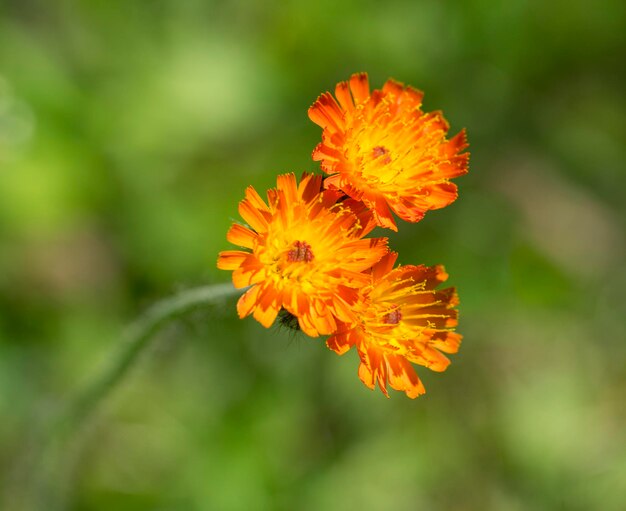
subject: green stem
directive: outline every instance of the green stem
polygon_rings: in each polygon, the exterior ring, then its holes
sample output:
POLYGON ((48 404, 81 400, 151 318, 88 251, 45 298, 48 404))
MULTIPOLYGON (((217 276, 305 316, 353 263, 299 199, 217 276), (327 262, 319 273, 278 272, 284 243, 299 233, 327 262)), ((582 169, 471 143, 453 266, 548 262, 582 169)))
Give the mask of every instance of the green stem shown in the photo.
POLYGON ((190 289, 156 303, 128 327, 125 338, 108 366, 73 402, 63 422, 70 431, 79 428, 82 423, 87 420, 100 404, 114 389, 123 379, 156 334, 164 325, 174 318, 182 316, 190 311, 204 306, 217 304, 239 292, 230 284, 219 284, 190 289))
POLYGON ((65 509, 64 503, 71 483, 74 458, 78 457, 87 423, 97 410, 121 383, 151 343, 158 331, 170 321, 198 308, 218 305, 241 291, 228 284, 218 284, 189 289, 155 303, 134 322, 129 326, 121 343, 105 368, 90 384, 71 401, 67 409, 49 429, 43 422, 20 466, 16 469, 18 493, 8 497, 8 502, 13 503, 6 509, 23 510, 41 510, 65 509))

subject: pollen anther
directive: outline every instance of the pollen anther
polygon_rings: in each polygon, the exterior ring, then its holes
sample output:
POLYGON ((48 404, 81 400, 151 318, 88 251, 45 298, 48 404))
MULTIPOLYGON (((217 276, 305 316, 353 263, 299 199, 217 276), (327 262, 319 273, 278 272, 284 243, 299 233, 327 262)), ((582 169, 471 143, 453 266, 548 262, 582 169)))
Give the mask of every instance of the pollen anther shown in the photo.
POLYGON ((402 313, 399 307, 395 307, 392 311, 385 315, 384 320, 383 318, 384 323, 389 324, 395 325, 399 323, 401 321, 402 317, 402 313))
POLYGON ((309 244, 304 241, 295 241, 293 244, 293 248, 288 252, 287 257, 288 261, 293 262, 310 262, 314 259, 314 255, 309 244))

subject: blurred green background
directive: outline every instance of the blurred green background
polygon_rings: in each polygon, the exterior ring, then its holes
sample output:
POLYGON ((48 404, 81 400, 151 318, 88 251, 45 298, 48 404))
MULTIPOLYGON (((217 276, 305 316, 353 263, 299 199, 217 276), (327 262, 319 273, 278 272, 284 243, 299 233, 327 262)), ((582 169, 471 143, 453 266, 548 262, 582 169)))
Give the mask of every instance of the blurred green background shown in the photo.
POLYGON ((621 510, 626 500, 626 288, 625 241, 626 9, 623 1, 345 1, 88 1, 0 0, 0 509, 19 510, 29 490, 16 467, 29 455, 30 434, 101 370, 129 321, 154 301, 181 289, 230 279, 215 267, 217 252, 230 247, 224 238, 247 184, 263 190, 273 185, 278 172, 319 170, 309 157, 321 134, 305 112, 318 95, 355 71, 366 71, 377 88, 390 76, 425 90, 425 110, 443 109, 455 132, 467 126, 472 153, 470 174, 458 180, 459 201, 389 236, 403 263, 444 263, 460 293, 463 348, 443 375, 417 368, 428 394, 414 401, 395 391, 389 400, 359 383, 355 352, 337 358, 322 342, 236 318, 233 301, 218 311, 199 311, 169 326, 104 408, 75 451, 66 510, 503 510, 621 510))

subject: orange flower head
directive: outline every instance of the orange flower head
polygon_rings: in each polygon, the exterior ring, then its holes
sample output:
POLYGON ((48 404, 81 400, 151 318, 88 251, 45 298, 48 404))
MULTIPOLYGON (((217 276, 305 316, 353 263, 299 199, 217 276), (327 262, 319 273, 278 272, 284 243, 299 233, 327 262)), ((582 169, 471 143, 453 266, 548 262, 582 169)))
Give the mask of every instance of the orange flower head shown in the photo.
POLYGON ((323 129, 322 141, 313 152, 313 159, 321 162, 321 167, 329 176, 325 181, 325 186, 339 189, 354 199, 362 201, 371 209, 378 225, 397 230, 392 211, 405 221, 416 222, 422 219, 426 211, 445 207, 457 198, 457 187, 449 180, 468 172, 469 153, 461 153, 467 146, 465 130, 448 140, 446 136, 449 126, 441 112, 426 113, 421 110, 422 92, 389 79, 381 89, 370 92, 367 73, 353 74, 349 81, 339 83, 335 90, 336 99, 328 92, 321 95, 308 111, 310 119, 323 129))
POLYGON ((363 238, 373 226, 369 212, 363 207, 332 190, 322 191, 322 177, 304 174, 299 185, 293 173, 277 177, 277 188, 268 190, 266 203, 251 186, 247 188, 244 200, 239 204, 239 212, 248 225, 234 224, 226 236, 230 242, 246 249, 220 252, 217 268, 233 271, 232 278, 236 288, 251 286, 240 299, 237 306, 238 314, 242 318, 250 314, 265 327, 271 326, 282 307, 297 318, 301 329, 310 336, 326 335, 336 331, 336 320, 349 323, 354 320, 353 305, 359 296, 358 289, 368 282, 369 277, 363 272, 379 261, 388 250, 386 238, 363 238))
POLYGON ((341 355, 355 345, 360 358, 359 377, 366 386, 373 389, 377 383, 384 394, 389 398, 386 387, 387 381, 392 388, 405 392, 412 399, 426 392, 411 363, 422 365, 436 371, 445 371, 450 361, 443 353, 457 353, 462 337, 452 330, 457 324, 457 312, 458 298, 454 288, 436 290, 437 286, 448 278, 443 266, 402 266, 392 269, 398 254, 388 253, 370 271, 371 282, 361 290, 361 298, 356 305, 357 322, 352 324, 338 324, 338 331, 327 340, 328 346, 341 355))

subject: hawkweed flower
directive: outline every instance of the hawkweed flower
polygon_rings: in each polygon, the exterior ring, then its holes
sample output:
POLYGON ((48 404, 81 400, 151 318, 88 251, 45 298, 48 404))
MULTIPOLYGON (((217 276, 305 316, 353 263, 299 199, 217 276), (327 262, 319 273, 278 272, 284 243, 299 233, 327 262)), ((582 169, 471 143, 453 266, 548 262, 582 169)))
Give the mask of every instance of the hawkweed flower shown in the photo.
POLYGON ((408 222, 416 222, 422 219, 426 211, 445 207, 457 198, 457 187, 449 180, 467 172, 469 154, 461 152, 467 147, 465 130, 450 139, 445 138, 449 127, 441 112, 424 113, 421 109, 423 92, 389 79, 381 89, 370 92, 367 73, 353 74, 349 81, 341 82, 335 88, 335 98, 328 92, 321 95, 308 111, 310 119, 323 129, 322 142, 313 150, 313 159, 321 162, 321 167, 329 176, 325 181, 325 186, 339 189, 356 200, 363 201, 372 211, 377 225, 398 231, 392 212, 408 222))
POLYGON ((218 268, 233 271, 232 278, 236 288, 251 286, 239 300, 237 306, 238 314, 242 318, 250 314, 265 327, 271 326, 282 308, 296 317, 301 329, 309 336, 327 335, 336 332, 338 320, 349 324, 354 321, 354 304, 360 297, 358 289, 369 282, 369 276, 364 272, 378 262, 388 251, 386 238, 363 238, 373 228, 368 211, 354 201, 344 200, 342 195, 331 190, 322 190, 322 177, 304 174, 299 185, 294 174, 278 175, 276 188, 267 191, 267 204, 251 186, 246 189, 245 199, 240 202, 239 211, 248 226, 235 223, 228 231, 227 240, 247 250, 232 250, 221 252, 218 259, 218 268))
POLYGON ((453 331, 457 323, 457 312, 458 298, 454 288, 436 289, 448 276, 442 266, 402 266, 392 269, 398 254, 390 252, 379 261, 370 271, 370 283, 362 288, 360 299, 354 304, 358 322, 350 324, 339 323, 337 332, 327 340, 327 346, 341 355, 355 345, 360 359, 358 374, 364 384, 373 389, 376 383, 388 398, 387 383, 396 390, 403 391, 412 399, 426 392, 411 363, 418 364, 435 371, 444 371, 450 362, 444 353, 457 353, 462 337, 453 331))

